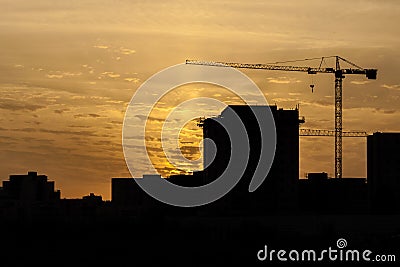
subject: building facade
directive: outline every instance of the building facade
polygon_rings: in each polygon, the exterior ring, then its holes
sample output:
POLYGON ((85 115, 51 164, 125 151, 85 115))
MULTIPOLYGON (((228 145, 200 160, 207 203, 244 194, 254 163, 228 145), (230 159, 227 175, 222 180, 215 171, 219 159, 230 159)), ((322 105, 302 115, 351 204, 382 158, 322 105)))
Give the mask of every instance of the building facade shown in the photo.
POLYGON ((378 213, 400 213, 400 157, 400 133, 385 133, 377 132, 367 137, 367 175, 370 203, 370 205, 373 212, 378 213))
POLYGON ((229 162, 231 155, 231 146, 230 139, 223 126, 231 117, 228 112, 235 112, 245 127, 250 145, 250 153, 247 167, 242 177, 230 194, 234 203, 230 203, 236 206, 247 205, 250 201, 253 208, 262 210, 267 209, 274 211, 283 211, 289 209, 293 209, 297 202, 297 184, 299 176, 299 124, 303 122, 299 117, 298 109, 284 110, 275 106, 261 106, 231 105, 224 110, 219 117, 205 119, 203 123, 203 138, 212 140, 204 143, 204 166, 208 166, 204 169, 204 179, 208 183, 218 178, 225 170, 229 162), (261 133, 257 119, 253 112, 269 112, 268 109, 271 110, 275 122, 276 134, 276 146, 274 159, 268 175, 262 185, 254 192, 249 194, 248 189, 250 181, 258 165, 261 151, 261 133))

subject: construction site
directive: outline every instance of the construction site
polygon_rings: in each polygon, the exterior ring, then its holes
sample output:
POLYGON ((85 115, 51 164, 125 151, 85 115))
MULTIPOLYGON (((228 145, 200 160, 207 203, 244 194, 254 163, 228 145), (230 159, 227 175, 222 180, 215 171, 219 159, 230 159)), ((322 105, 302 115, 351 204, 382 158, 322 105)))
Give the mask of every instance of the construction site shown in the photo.
MULTIPOLYGON (((319 58, 320 62, 318 67, 286 65, 297 61, 276 62, 272 64, 249 64, 187 60, 186 64, 202 65, 214 67, 226 67, 281 71, 291 71, 304 72, 313 76, 319 73, 329 73, 334 75, 334 125, 334 129, 312 129, 300 127, 306 121, 297 108, 293 110, 285 110, 276 106, 251 106, 241 105, 229 106, 242 120, 248 132, 250 143, 250 156, 248 165, 242 179, 230 194, 230 202, 224 204, 223 210, 227 211, 231 207, 243 207, 243 210, 251 210, 263 213, 267 209, 273 212, 299 211, 309 213, 344 213, 348 214, 378 212, 392 212, 397 213, 400 209, 400 202, 396 192, 400 189, 397 182, 399 173, 394 171, 396 164, 383 166, 383 162, 398 162, 399 159, 393 160, 391 152, 398 144, 399 133, 368 133, 364 131, 343 131, 343 118, 342 105, 343 79, 348 75, 362 75, 367 79, 377 79, 377 69, 365 69, 339 56, 319 58), (260 132, 252 111, 263 109, 265 113, 270 108, 274 117, 277 136, 276 151, 274 161, 264 185, 260 187, 259 192, 253 192, 251 197, 248 196, 247 188, 259 160, 259 148, 261 143, 260 132), (315 136, 334 137, 334 177, 329 177, 325 169, 317 173, 311 172, 306 174, 306 179, 299 179, 299 161, 300 155, 299 138, 310 138, 315 136), (343 159, 342 138, 362 138, 367 141, 365 147, 367 154, 367 177, 359 178, 343 177, 342 166, 343 159), (325 62, 326 58, 335 58, 335 66, 327 67, 325 62), (342 61, 351 68, 341 68, 342 61), (382 148, 372 144, 382 143, 382 148)), ((225 170, 229 161, 231 148, 234 144, 230 144, 229 137, 222 126, 224 122, 229 120, 227 108, 220 115, 208 118, 200 118, 198 125, 203 128, 203 138, 213 140, 217 148, 204 144, 204 166, 209 166, 202 171, 195 172, 190 178, 186 175, 172 175, 169 180, 179 185, 190 186, 198 186, 210 183, 219 177, 225 170), (216 150, 215 157, 208 155, 210 150, 216 150)), ((310 90, 314 90, 315 84, 310 84, 310 90)), ((309 61, 316 58, 300 60, 309 61)))
MULTIPOLYGON (((377 69, 365 69, 339 56, 327 56, 329 57, 314 58, 276 62, 268 64, 249 64, 239 63, 213 62, 194 60, 186 60, 186 64, 201 65, 219 67, 230 67, 242 69, 253 69, 292 72, 304 72, 310 75, 315 75, 319 73, 330 74, 334 74, 334 85, 331 87, 334 88, 334 104, 335 108, 334 115, 334 129, 309 129, 299 128, 299 136, 333 136, 335 139, 335 145, 334 149, 335 161, 334 169, 335 171, 334 178, 342 178, 342 137, 366 137, 367 133, 364 131, 343 131, 343 80, 346 75, 362 75, 369 79, 375 80, 377 77, 377 69), (314 61, 316 60, 320 61, 319 66, 315 67, 309 66, 299 66, 287 65, 298 62, 303 62, 314 61), (326 66, 326 60, 333 57, 335 60, 335 66, 326 66), (342 68, 340 63, 345 63, 351 67, 348 68, 342 68)), ((314 90, 315 84, 311 82, 310 87, 312 93, 314 90)), ((298 121, 304 122, 305 118, 303 117, 298 121)))

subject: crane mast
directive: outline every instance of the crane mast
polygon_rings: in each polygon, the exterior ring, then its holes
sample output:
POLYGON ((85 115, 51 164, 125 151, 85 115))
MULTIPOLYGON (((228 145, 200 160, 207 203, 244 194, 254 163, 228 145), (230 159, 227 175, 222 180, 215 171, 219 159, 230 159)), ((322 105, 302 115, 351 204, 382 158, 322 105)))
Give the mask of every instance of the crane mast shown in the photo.
POLYGON ((342 85, 344 77, 340 68, 339 58, 337 56, 336 60, 335 83, 335 178, 342 178, 342 122, 342 85))
MULTIPOLYGON (((367 79, 376 79, 377 73, 377 69, 365 69, 339 56, 332 56, 328 57, 316 58, 300 60, 303 61, 321 59, 319 67, 300 66, 280 65, 278 63, 286 63, 300 61, 298 60, 282 62, 278 62, 270 64, 259 64, 237 63, 232 63, 194 60, 186 60, 186 64, 211 66, 220 67, 247 68, 248 69, 274 70, 283 71, 288 71, 307 72, 308 74, 327 73, 333 73, 335 76, 334 92, 335 90, 335 128, 334 132, 335 142, 335 178, 342 178, 342 139, 343 135, 342 122, 342 102, 343 80, 347 74, 361 74, 365 75, 367 79), (326 58, 335 58, 335 66, 322 68, 322 64, 326 58), (340 61, 343 61, 352 66, 351 68, 341 68, 340 61)), ((304 135, 310 135, 309 133, 304 135)))

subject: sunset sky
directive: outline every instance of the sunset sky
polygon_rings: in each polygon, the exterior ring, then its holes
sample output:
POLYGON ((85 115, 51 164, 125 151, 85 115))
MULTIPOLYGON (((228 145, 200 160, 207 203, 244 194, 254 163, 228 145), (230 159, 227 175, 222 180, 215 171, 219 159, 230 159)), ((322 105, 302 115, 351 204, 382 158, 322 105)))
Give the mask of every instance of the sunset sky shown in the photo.
MULTIPOLYGON (((0 0, 0 145, 0 180, 7 180, 10 174, 22 174, 32 170, 48 175, 65 198, 81 197, 92 192, 110 200, 111 177, 130 177, 124 158, 121 142, 122 123, 127 105, 138 87, 151 76, 167 67, 182 63, 187 59, 250 63, 264 63, 335 55, 339 55, 365 68, 378 68, 378 80, 368 80, 362 75, 348 76, 343 80, 343 130, 386 131, 400 131, 399 103, 400 99, 400 1, 388 1, 310 1, 197 1, 191 0, 179 1, 69 0, 61 1, 39 0, 0 0)), ((255 70, 243 70, 262 90, 269 103, 287 109, 300 105, 300 114, 306 118, 303 128, 334 129, 334 76, 329 74, 308 75, 303 73, 255 70), (310 83, 315 84, 314 93, 309 88, 310 83)), ((300 142, 300 178, 307 172, 325 171, 334 176, 334 139, 330 137, 301 137, 300 142)), ((343 139, 343 177, 366 177, 366 140, 362 138, 343 139)), ((173 106, 175 100, 191 96, 212 96, 228 103, 238 103, 237 99, 215 86, 199 84, 183 88, 166 97, 160 105, 173 106)), ((182 133, 183 152, 190 158, 199 158, 198 142, 201 138, 201 130, 191 124, 182 133)), ((319 60, 293 64, 319 66, 319 60)), ((157 113, 154 118, 160 119, 168 113, 157 113)), ((148 145, 157 151, 157 143, 148 145)), ((197 114, 203 117, 216 114, 197 114)))

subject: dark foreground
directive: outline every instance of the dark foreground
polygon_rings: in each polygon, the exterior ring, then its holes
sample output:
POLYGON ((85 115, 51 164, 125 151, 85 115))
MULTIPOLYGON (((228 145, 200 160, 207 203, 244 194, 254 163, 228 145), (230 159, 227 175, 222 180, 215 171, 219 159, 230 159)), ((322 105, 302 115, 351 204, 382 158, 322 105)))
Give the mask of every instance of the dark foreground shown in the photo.
MULTIPOLYGON (((138 218, 112 219, 108 221, 83 220, 72 222, 47 221, 26 223, 2 223, 1 234, 1 266, 114 266, 254 266, 313 265, 309 262, 281 262, 276 259, 272 261, 259 261, 256 253, 266 245, 270 249, 299 250, 310 249, 320 251, 329 247, 337 248, 336 242, 340 237, 347 240, 347 249, 370 250, 375 254, 396 255, 396 262, 380 263, 380 266, 398 266, 400 259, 400 216, 344 215, 297 215, 283 216, 244 217, 240 216, 221 217, 189 216, 159 217, 155 216, 138 218)), ((356 266, 374 265, 360 260, 358 264, 346 261, 346 266, 356 266)), ((332 262, 325 259, 322 264, 337 266, 345 263, 338 261, 332 262)), ((314 265, 322 266, 321 261, 314 265)))

